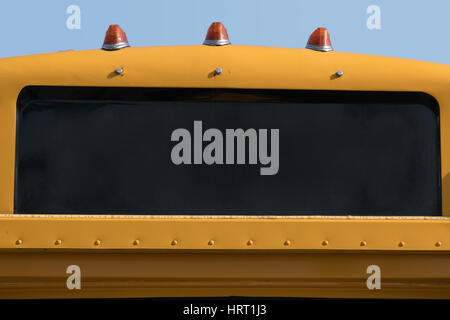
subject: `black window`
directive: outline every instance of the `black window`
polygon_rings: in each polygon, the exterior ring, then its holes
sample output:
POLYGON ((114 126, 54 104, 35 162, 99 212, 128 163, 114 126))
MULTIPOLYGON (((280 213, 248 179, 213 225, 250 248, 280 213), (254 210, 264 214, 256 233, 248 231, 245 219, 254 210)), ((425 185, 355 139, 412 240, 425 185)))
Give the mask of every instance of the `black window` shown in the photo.
MULTIPOLYGON (((26 87, 18 98, 17 119, 15 213, 92 214, 286 215, 415 215, 432 216, 441 215, 439 111, 437 103, 431 96, 422 93, 217 89, 50 87, 26 87), (202 153, 210 142, 204 141, 194 146, 194 124, 201 122, 202 133, 211 128, 223 135, 222 159, 226 162, 227 152, 234 151, 234 164, 205 164, 205 158, 194 159, 195 147, 202 153), (175 129, 183 129, 191 134, 191 157, 185 148, 177 154, 192 163, 173 164, 172 149, 181 141, 171 141, 175 129), (240 129, 249 134, 241 151, 235 139, 233 149, 226 150, 226 131, 240 129), (270 136, 278 129, 278 167, 260 158, 259 153, 265 145, 268 156, 277 150, 270 136), (267 129, 267 144, 261 145, 263 129, 267 129), (260 170, 271 166, 268 175, 260 170), (244 163, 236 164, 239 153, 244 163)), ((220 161, 219 147, 209 154, 220 161)))

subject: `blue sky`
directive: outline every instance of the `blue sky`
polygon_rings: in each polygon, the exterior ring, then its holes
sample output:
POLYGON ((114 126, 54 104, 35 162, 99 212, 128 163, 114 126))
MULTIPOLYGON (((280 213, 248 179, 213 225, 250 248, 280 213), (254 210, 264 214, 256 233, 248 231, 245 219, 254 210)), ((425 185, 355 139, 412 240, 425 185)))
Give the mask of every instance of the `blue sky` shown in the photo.
POLYGON ((291 47, 303 48, 311 32, 317 27, 327 27, 330 31, 334 48, 339 51, 343 51, 401 57, 450 64, 450 42, 448 38, 450 26, 450 1, 446 0, 311 0, 149 0, 69 0, 9 0, 1 2, 1 15, 0 24, 3 35, 0 47, 0 57, 49 52, 70 49, 92 49, 101 47, 106 29, 111 24, 120 24, 126 32, 132 46, 201 44, 211 22, 220 21, 225 24, 233 44, 291 47), (381 30, 369 30, 365 24, 369 16, 366 12, 368 5, 377 5, 381 11, 381 30), (81 29, 67 29, 66 21, 70 15, 65 12, 70 5, 78 5, 81 11, 81 29))

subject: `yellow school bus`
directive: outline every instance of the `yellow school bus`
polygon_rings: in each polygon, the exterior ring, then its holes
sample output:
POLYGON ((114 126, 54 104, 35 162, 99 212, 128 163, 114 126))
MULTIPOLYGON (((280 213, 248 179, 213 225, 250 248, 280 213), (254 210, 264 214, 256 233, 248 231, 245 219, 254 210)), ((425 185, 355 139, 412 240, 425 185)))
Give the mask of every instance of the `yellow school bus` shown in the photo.
POLYGON ((130 48, 124 32, 117 26, 110 26, 102 49, 51 53, 0 59, 0 299, 63 298, 190 297, 248 296, 255 297, 381 298, 450 298, 450 66, 404 59, 333 51, 326 28, 314 31, 306 49, 261 47, 231 44, 221 23, 213 23, 203 45, 130 48), (71 282, 76 271, 80 281, 71 282))

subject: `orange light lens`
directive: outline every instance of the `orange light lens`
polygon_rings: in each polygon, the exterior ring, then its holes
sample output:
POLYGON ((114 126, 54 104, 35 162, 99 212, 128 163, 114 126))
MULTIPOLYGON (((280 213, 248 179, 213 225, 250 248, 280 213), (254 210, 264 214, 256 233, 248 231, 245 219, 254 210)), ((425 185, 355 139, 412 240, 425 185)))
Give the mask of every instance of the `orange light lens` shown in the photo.
POLYGON ((325 52, 329 51, 333 51, 328 30, 325 28, 317 28, 311 35, 309 38, 306 48, 318 51, 322 51, 325 52))
POLYGON ((107 50, 116 50, 130 46, 128 42, 127 37, 125 33, 120 27, 119 25, 110 25, 106 33, 102 49, 107 50))
POLYGON ((213 22, 209 28, 205 39, 203 43, 205 45, 219 46, 231 44, 230 40, 229 39, 227 31, 223 24, 220 22, 213 22))

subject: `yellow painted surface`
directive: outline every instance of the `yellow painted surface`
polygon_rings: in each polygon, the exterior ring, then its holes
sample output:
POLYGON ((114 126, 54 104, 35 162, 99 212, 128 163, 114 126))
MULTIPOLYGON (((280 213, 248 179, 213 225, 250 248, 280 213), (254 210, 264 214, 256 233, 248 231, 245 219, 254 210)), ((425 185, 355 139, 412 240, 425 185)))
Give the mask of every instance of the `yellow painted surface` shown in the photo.
MULTIPOLYGON (((22 264, 36 263, 40 269, 53 270, 55 261, 66 261, 79 257, 78 252, 109 252, 122 262, 130 259, 135 262, 125 267, 129 272, 139 264, 139 256, 146 261, 160 261, 157 254, 145 259, 140 252, 164 250, 184 256, 185 250, 198 250, 204 254, 231 249, 230 259, 244 267, 261 265, 261 253, 271 250, 280 255, 267 258, 272 263, 287 267, 287 256, 299 251, 329 253, 336 266, 335 272, 322 279, 314 296, 366 297, 369 293, 360 288, 352 289, 352 279, 363 279, 366 274, 346 273, 348 266, 341 262, 349 258, 345 253, 354 250, 355 261, 368 254, 384 253, 384 261, 394 270, 391 291, 380 295, 386 297, 450 297, 450 267, 450 202, 450 66, 402 59, 337 52, 322 53, 310 50, 230 45, 222 47, 188 46, 128 48, 117 51, 73 51, 0 59, 0 260, 0 279, 0 297, 67 297, 70 293, 62 293, 62 288, 51 290, 51 274, 35 275, 36 286, 34 291, 25 285, 8 294, 5 288, 21 277, 33 279, 32 275, 24 271, 11 274, 12 270, 22 270, 22 264), (254 218, 135 217, 13 216, 16 107, 17 97, 22 88, 30 85, 75 86, 165 87, 287 89, 390 91, 416 91, 431 94, 439 102, 441 127, 441 157, 443 218, 372 218, 326 217, 254 218), (410 262, 427 268, 426 272, 420 268, 403 283, 401 279, 402 254, 412 257, 410 262), (333 282, 351 286, 346 292, 329 285, 333 282), (60 252, 61 260, 47 258, 50 252, 60 252), (249 262, 240 262, 238 255, 246 251, 249 262), (224 71, 220 76, 210 76, 218 66, 224 71), (120 67, 124 69, 124 75, 115 75, 114 70, 120 67), (339 69, 345 74, 339 78, 331 77, 339 69), (396 286, 403 286, 409 290, 395 291, 396 286), (129 252, 118 258, 118 252, 129 252)), ((208 290, 198 289, 202 282, 194 283, 181 294, 176 288, 182 281, 157 286, 153 281, 170 278, 170 273, 161 273, 158 279, 153 279, 150 270, 143 277, 149 281, 147 286, 127 287, 125 296, 172 296, 195 295, 252 295, 307 296, 309 286, 306 282, 316 279, 321 274, 295 276, 284 284, 277 283, 273 290, 268 287, 239 284, 239 277, 217 287, 211 284, 208 290)), ((113 290, 94 289, 79 295, 84 297, 121 296, 113 290)), ((262 282, 277 278, 276 268, 268 268, 261 276, 262 282)), ((308 266, 313 269, 318 267, 326 258, 311 255, 308 266)), ((114 276, 101 280, 117 289, 120 285, 114 285, 114 276)), ((117 270, 116 281, 121 277, 119 265, 111 265, 111 272, 117 270)), ((97 261, 93 257, 85 263, 95 268, 97 261)), ((227 266, 214 265, 226 275, 227 266)), ((201 260, 191 268, 202 266, 201 260)), ((184 277, 194 277, 187 272, 184 277)))
POLYGON ((86 51, 73 51, 0 59, 0 87, 2 91, 0 98, 0 149, 3 156, 0 159, 0 213, 13 213, 14 158, 16 101, 18 94, 23 87, 31 85, 92 86, 173 87, 198 87, 284 89, 409 91, 425 92, 435 97, 440 105, 441 121, 443 196, 444 215, 450 215, 450 169, 450 141, 448 132, 450 117, 448 110, 450 106, 450 66, 402 59, 337 52, 326 53, 303 49, 238 46, 213 47, 201 46, 188 46, 128 48, 117 51, 90 50, 86 51), (212 77, 211 73, 219 66, 224 70, 220 76, 212 77), (343 70, 344 76, 336 79, 331 76, 338 70, 343 70), (114 70, 121 66, 124 70, 124 75, 115 75, 114 70))
POLYGON ((347 219, 293 218, 289 219, 251 218, 195 218, 109 217, 53 216, 47 217, 17 216, 11 215, 0 218, 0 248, 10 249, 21 248, 35 249, 44 248, 69 249, 179 249, 230 250, 268 249, 289 250, 297 249, 330 250, 362 250, 371 251, 378 250, 401 251, 409 250, 450 251, 450 219, 347 219), (213 245, 207 244, 211 240, 215 241, 213 245), (138 245, 133 244, 135 240, 139 241, 138 245), (287 239, 290 245, 284 245, 287 239), (55 244, 58 239, 61 243, 55 244), (361 246, 363 240, 366 244, 361 246), (400 242, 405 242, 401 247, 400 242))
POLYGON ((64 250, 10 250, 0 252, 0 272, 9 276, 0 280, 0 299, 25 298, 87 298, 108 297, 112 298, 137 297, 234 296, 278 297, 351 298, 423 298, 450 299, 449 256, 445 253, 409 252, 404 253, 347 251, 339 252, 297 251, 282 252, 274 250, 228 251, 182 250, 178 251, 156 250, 74 250, 70 251, 64 250), (82 269, 81 290, 68 290, 66 286, 66 267, 75 263, 82 269), (367 275, 366 270, 371 263, 380 266, 382 273, 381 290, 368 290, 366 286, 367 275))

